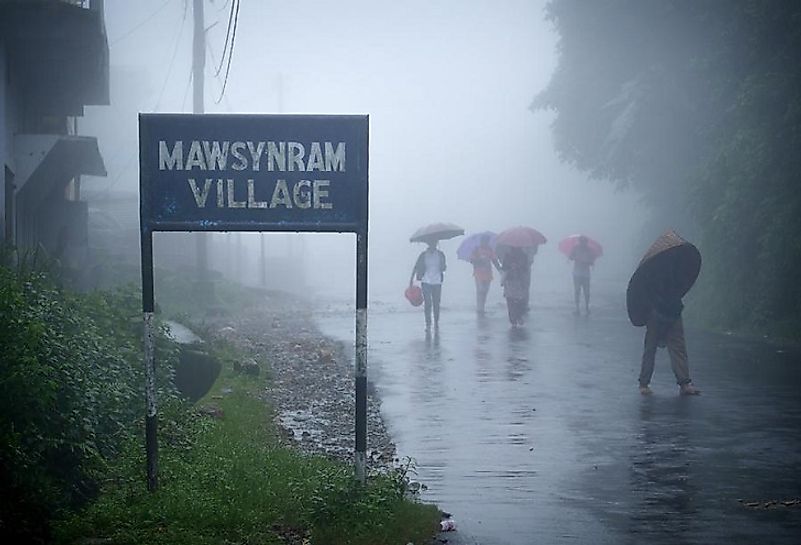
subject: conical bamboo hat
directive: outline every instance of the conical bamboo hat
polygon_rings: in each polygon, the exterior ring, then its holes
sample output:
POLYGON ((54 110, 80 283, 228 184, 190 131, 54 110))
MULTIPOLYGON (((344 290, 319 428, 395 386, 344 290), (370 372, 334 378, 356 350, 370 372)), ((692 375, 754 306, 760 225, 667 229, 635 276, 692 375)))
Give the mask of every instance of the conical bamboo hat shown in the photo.
POLYGON ((645 325, 651 312, 653 292, 655 279, 667 269, 671 270, 673 282, 675 282, 673 288, 678 295, 684 296, 694 284, 700 271, 701 263, 701 255, 696 247, 671 230, 663 234, 649 247, 631 278, 627 290, 627 307, 629 318, 633 325, 640 326, 645 325))

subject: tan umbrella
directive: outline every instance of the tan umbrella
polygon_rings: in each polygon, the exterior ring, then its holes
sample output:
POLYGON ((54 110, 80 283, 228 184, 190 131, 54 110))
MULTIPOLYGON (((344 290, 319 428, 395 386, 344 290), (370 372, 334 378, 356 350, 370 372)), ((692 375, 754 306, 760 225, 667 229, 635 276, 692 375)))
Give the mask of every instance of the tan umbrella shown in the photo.
POLYGON ((651 312, 654 292, 658 284, 666 280, 672 283, 671 289, 682 298, 695 283, 701 268, 701 254, 695 246, 681 237, 673 231, 668 231, 659 237, 650 247, 640 262, 629 282, 627 292, 627 308, 630 321, 635 326, 645 325, 651 312))
POLYGON ((433 223, 420 228, 410 237, 410 242, 422 242, 426 243, 453 238, 464 234, 464 229, 457 225, 450 223, 433 223))

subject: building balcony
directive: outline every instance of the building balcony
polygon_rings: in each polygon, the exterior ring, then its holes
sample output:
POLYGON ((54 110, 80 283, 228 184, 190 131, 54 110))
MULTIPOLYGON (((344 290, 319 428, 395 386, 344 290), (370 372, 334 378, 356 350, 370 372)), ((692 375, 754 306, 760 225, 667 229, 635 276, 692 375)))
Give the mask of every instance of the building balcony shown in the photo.
MULTIPOLYGON (((23 102, 24 119, 31 120, 54 117, 83 115, 84 105, 109 105, 109 52, 103 13, 103 1, 96 0, 0 0, 0 38, 4 43, 9 66, 9 74, 23 102)), ((37 127, 24 127, 28 130, 37 130, 37 127)))

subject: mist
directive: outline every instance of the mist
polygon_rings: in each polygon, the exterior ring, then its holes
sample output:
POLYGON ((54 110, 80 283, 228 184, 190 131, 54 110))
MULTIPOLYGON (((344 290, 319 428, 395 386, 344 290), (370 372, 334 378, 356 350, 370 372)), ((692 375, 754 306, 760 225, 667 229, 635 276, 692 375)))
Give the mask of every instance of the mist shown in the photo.
POLYGON ((0 531, 7 542, 530 543, 534 536, 544 543, 797 543, 801 531, 801 397, 801 285, 797 280, 801 251, 801 139, 801 3, 752 0, 713 2, 618 0, 307 1, 229 0, 0 0, 0 150, 4 187, 0 194, 0 382, 3 386, 0 531), (468 235, 519 227, 518 238, 456 252, 468 235), (165 232, 161 229, 250 228, 343 228, 353 232, 165 232), (445 227, 409 240, 421 227, 448 223, 445 227))
MULTIPOLYGON (((552 113, 529 110, 533 98, 547 83, 556 65, 556 33, 544 17, 544 2, 507 2, 501 10, 491 1, 462 1, 459 10, 422 1, 401 4, 366 2, 241 3, 230 75, 220 99, 225 70, 215 77, 225 37, 228 9, 219 1, 206 8, 208 50, 204 103, 208 113, 368 114, 370 118, 369 287, 371 298, 399 299, 422 245, 409 243, 409 235, 420 226, 439 221, 454 222, 471 232, 527 225, 540 230, 549 240, 535 260, 532 289, 559 289, 570 295, 570 266, 555 245, 564 236, 583 232, 604 243, 605 255, 595 268, 598 280, 622 283, 641 253, 636 235, 645 216, 636 194, 616 190, 611 184, 592 180, 561 162, 555 153, 550 128, 552 113)), ((105 7, 111 59, 111 107, 89 108, 81 126, 87 134, 98 134, 109 177, 84 180, 87 194, 135 196, 138 189, 136 125, 138 112, 191 112, 190 80, 192 33, 191 7, 182 2, 145 1, 134 3, 110 0, 105 7)), ((353 235, 269 234, 213 234, 212 266, 232 279, 254 285, 261 282, 260 260, 262 239, 270 264, 267 287, 303 292, 311 298, 348 298, 354 291, 355 241, 353 235), (299 275, 274 265, 289 262, 303 267, 299 275)), ((449 263, 445 305, 467 304, 473 299, 471 266, 455 259, 459 238, 440 243, 449 263)), ((158 234, 157 242, 182 235, 158 234)))

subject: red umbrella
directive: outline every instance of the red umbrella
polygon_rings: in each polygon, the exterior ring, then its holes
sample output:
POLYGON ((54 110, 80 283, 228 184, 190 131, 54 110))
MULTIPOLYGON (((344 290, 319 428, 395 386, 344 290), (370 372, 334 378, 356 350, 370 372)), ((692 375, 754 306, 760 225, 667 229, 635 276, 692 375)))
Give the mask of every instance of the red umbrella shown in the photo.
MULTIPOLYGON (((576 235, 571 235, 560 241, 558 247, 560 251, 569 257, 572 253, 575 247, 579 246, 580 238, 585 235, 575 234, 576 235)), ((587 244, 596 259, 603 255, 603 250, 600 243, 590 238, 585 236, 587 240, 587 244)))
POLYGON ((523 248, 532 248, 547 242, 547 238, 535 229, 523 226, 519 226, 505 230, 498 235, 495 241, 496 245, 523 248))
POLYGON ((420 228, 410 237, 410 242, 425 242, 425 243, 453 238, 464 234, 464 229, 452 223, 433 223, 420 228))

